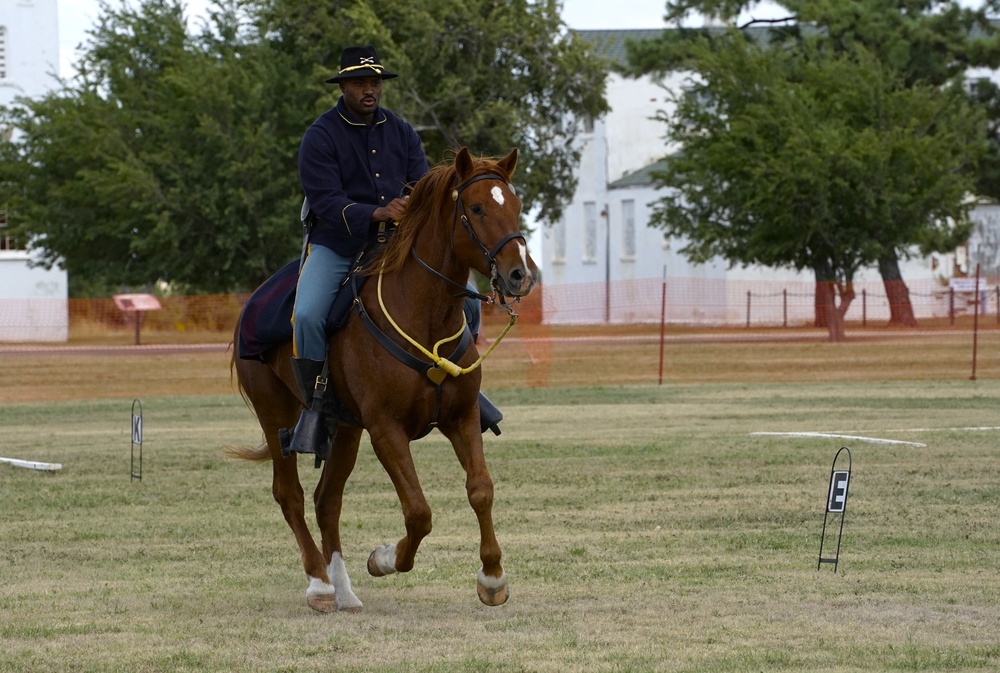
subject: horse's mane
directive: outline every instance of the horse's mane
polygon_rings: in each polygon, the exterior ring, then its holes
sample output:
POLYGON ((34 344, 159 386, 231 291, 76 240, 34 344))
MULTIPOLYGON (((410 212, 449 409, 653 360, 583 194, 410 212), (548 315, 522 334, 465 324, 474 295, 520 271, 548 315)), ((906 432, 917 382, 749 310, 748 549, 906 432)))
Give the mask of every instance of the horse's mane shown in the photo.
MULTIPOLYGON (((423 224, 439 218, 446 199, 450 204, 453 189, 458 186, 457 171, 453 161, 432 167, 414 186, 406 211, 395 232, 384 246, 373 255, 371 263, 368 267, 368 273, 374 273, 380 270, 390 273, 398 271, 408 257, 423 224)), ((496 161, 490 159, 474 158, 472 171, 466 180, 477 175, 493 172, 501 175, 509 182, 510 176, 501 171, 496 161)))

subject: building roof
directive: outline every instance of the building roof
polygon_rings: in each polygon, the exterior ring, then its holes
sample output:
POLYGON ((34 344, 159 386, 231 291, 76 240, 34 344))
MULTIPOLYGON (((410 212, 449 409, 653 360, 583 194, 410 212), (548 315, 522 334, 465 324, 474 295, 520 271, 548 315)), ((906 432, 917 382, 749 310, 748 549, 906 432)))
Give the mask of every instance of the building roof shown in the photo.
POLYGON ((630 173, 614 181, 608 185, 608 189, 615 189, 633 187, 644 187, 653 185, 653 173, 663 171, 666 167, 667 159, 664 158, 630 173))
POLYGON ((624 67, 628 65, 626 47, 626 41, 641 41, 658 38, 664 33, 666 29, 624 29, 622 30, 575 30, 574 33, 586 41, 592 44, 598 55, 609 60, 616 65, 624 67))
MULTIPOLYGON (((675 28, 664 28, 660 29, 625 29, 603 30, 573 30, 574 33, 592 45, 599 56, 607 59, 616 66, 626 68, 629 64, 625 45, 629 41, 642 41, 659 38, 666 30, 678 30, 675 28)), ((759 25, 747 28, 742 30, 761 43, 766 43, 772 31, 780 26, 759 25)), ((989 38, 980 25, 976 24, 971 27, 969 34, 973 40, 985 40, 989 38)), ((1000 29, 1000 18, 990 18, 989 22, 996 29, 1000 29)), ((725 28, 717 26, 708 29, 713 32, 725 30, 725 28)), ((811 27, 804 27, 805 31, 816 30, 811 27)), ((697 28, 687 30, 703 30, 697 28)))

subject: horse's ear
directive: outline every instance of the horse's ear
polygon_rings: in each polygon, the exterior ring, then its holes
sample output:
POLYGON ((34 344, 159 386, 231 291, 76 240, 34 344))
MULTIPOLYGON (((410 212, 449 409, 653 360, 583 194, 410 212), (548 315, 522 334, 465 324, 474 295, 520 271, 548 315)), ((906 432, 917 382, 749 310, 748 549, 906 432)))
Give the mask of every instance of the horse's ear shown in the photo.
POLYGON ((507 176, 512 176, 517 163, 518 154, 518 150, 515 146, 507 156, 498 162, 498 166, 504 171, 507 176))
POLYGON ((457 154, 455 158, 455 164, 457 175, 459 182, 463 182, 471 175, 473 168, 473 162, 467 147, 462 147, 457 154))

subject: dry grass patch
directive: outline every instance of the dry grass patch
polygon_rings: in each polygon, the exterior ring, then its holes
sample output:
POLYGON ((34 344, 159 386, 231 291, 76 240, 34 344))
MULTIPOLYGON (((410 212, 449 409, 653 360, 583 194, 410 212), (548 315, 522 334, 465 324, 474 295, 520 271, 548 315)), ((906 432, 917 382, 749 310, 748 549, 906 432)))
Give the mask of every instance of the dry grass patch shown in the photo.
MULTIPOLYGON (((513 592, 508 605, 488 609, 475 599, 478 533, 454 453, 437 434, 415 444, 416 467, 435 516, 412 573, 375 579, 363 571, 369 550, 402 534, 399 504, 371 451, 364 449, 347 491, 343 523, 346 560, 365 610, 360 614, 317 615, 304 604, 305 581, 294 542, 270 493, 270 468, 222 458, 223 443, 257 443, 260 434, 249 412, 233 393, 192 397, 144 396, 145 458, 143 482, 128 481, 130 397, 5 405, 0 408, 4 455, 63 463, 62 472, 45 474, 0 465, 0 569, 0 671, 83 671, 735 671, 995 670, 1000 664, 996 633, 1000 610, 994 555, 1000 542, 998 432, 963 428, 994 425, 1000 381, 921 382, 668 385, 593 388, 497 389, 495 397, 507 415, 501 438, 487 437, 488 460, 496 485, 495 519, 513 592), (816 569, 824 496, 837 440, 749 436, 751 431, 835 431, 923 442, 926 448, 853 443, 854 465, 840 573, 816 569)), ((307 490, 318 476, 310 466, 299 468, 307 490)))

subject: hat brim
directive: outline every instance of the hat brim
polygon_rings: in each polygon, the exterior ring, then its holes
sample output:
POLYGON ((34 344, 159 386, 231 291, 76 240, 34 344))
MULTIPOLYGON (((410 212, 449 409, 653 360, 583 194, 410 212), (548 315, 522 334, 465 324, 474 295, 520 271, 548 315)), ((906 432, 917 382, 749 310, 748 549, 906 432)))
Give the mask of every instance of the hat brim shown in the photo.
POLYGON ((362 79, 370 77, 380 77, 384 80, 398 77, 398 74, 384 70, 380 71, 373 69, 364 68, 336 75, 326 80, 325 83, 336 83, 347 80, 356 79, 362 79))

